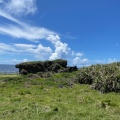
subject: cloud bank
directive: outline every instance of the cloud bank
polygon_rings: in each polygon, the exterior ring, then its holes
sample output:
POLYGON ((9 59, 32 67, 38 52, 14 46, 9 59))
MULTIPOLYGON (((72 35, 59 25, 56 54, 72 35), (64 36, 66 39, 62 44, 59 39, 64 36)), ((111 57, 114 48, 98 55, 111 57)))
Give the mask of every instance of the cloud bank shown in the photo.
MULTIPOLYGON (((70 59, 71 63, 78 66, 80 65, 87 64, 88 60, 87 58, 81 58, 83 57, 83 53, 80 52, 78 53, 71 49, 67 43, 62 42, 62 41, 59 34, 53 31, 43 27, 35 26, 22 22, 24 21, 19 20, 19 17, 30 14, 34 14, 38 11, 37 10, 36 0, 5 0, 7 1, 0 0, 0 17, 2 17, 12 22, 13 23, 10 23, 0 24, 0 34, 10 36, 16 39, 23 39, 23 43, 15 43, 13 44, 1 42, 0 45, 0 53, 1 55, 4 54, 8 55, 9 54, 22 55, 29 55, 38 60, 43 60, 50 59, 48 60, 61 59, 70 59), (41 39, 49 42, 53 45, 54 49, 53 49, 49 46, 44 46, 40 43, 41 39), (25 40, 26 40, 31 42, 32 40, 33 44, 25 44, 24 41, 25 40), (37 40, 38 44, 36 45, 35 43, 37 40)), ((14 59, 10 61, 13 61, 17 63, 17 62, 21 62, 23 60, 20 60, 14 59)), ((24 58, 23 61, 28 61, 29 60, 28 58, 24 58)))
POLYGON ((5 11, 11 14, 16 15, 23 15, 32 14, 30 13, 34 14, 36 12, 37 8, 36 4, 36 0, 6 0, 6 2, 2 0, 0 2, 0 3, 4 4, 2 7, 4 10, 5 11))

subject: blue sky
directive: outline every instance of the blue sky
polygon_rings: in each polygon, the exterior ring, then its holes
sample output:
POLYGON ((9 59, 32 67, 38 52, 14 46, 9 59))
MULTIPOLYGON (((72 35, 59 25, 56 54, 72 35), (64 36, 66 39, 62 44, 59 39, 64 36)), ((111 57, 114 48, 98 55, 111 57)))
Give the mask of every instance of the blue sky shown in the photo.
POLYGON ((99 63, 109 63, 113 62, 120 61, 119 51, 120 51, 120 0, 0 0, 0 64, 16 64, 21 62, 37 60, 45 60, 64 59, 68 60, 68 65, 76 65, 80 67, 99 63))

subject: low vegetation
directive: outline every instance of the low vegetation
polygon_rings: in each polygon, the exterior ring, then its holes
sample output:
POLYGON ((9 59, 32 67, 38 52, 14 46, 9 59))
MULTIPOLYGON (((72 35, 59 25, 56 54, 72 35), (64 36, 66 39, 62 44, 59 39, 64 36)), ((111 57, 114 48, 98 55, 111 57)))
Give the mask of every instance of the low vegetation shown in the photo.
POLYGON ((91 84, 92 88, 93 88, 102 92, 102 93, 111 92, 120 92, 120 63, 118 62, 116 63, 109 64, 103 65, 92 65, 92 66, 80 69, 79 73, 78 74, 79 81, 80 83, 91 84))
POLYGON ((66 72, 60 73, 56 73, 51 71, 49 72, 39 72, 35 74, 30 73, 26 75, 0 75, 0 120, 57 120, 120 120, 120 101, 119 103, 120 97, 119 93, 120 91, 120 63, 111 63, 113 64, 99 65, 93 65, 89 67, 85 67, 73 72, 67 73, 66 72))

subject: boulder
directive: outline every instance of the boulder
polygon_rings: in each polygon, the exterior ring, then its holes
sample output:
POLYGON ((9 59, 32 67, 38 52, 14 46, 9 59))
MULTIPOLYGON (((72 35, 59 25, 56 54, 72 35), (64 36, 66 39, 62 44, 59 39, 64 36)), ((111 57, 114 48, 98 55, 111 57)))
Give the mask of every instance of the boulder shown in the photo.
POLYGON ((43 67, 44 65, 45 69, 49 69, 47 68, 49 67, 53 64, 52 61, 46 60, 48 61, 44 61, 43 63, 43 67))
POLYGON ((43 61, 38 61, 24 62, 16 65, 16 68, 19 68, 19 73, 22 74, 32 73, 43 72, 52 71, 61 73, 59 72, 69 72, 76 71, 77 69, 77 67, 75 66, 71 67, 67 67, 67 62, 66 60, 58 59, 56 60, 51 61, 47 60, 49 61, 45 61, 41 62, 43 61))
POLYGON ((28 73, 25 69, 21 69, 20 72, 20 74, 25 75, 29 74, 28 73))
POLYGON ((52 64, 48 69, 48 71, 52 71, 57 72, 61 69, 62 69, 62 66, 60 64, 56 63, 52 64))
POLYGON ((23 68, 25 70, 29 73, 36 73, 40 71, 43 72, 47 71, 46 70, 44 67, 43 63, 41 62, 26 62, 18 64, 14 67, 19 68, 19 71, 20 73, 23 68))
POLYGON ((54 64, 57 63, 64 68, 68 67, 67 66, 67 60, 58 59, 51 62, 54 64))

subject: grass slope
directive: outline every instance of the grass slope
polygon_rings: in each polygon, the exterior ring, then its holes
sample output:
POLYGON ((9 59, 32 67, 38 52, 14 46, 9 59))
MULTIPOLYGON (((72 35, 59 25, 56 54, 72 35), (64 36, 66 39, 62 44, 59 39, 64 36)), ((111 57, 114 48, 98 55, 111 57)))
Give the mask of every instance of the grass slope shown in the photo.
POLYGON ((57 74, 50 78, 38 78, 34 76, 31 76, 34 78, 15 75, 1 75, 0 78, 0 120, 116 120, 120 119, 120 97, 119 93, 115 93, 101 94, 102 93, 95 90, 90 89, 89 85, 85 85, 75 84, 71 86, 70 86, 66 83, 68 75, 70 78, 71 74, 67 73, 64 74, 57 74))

